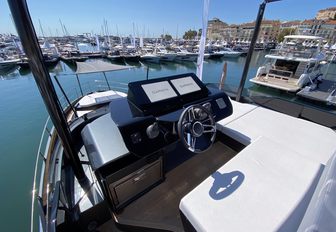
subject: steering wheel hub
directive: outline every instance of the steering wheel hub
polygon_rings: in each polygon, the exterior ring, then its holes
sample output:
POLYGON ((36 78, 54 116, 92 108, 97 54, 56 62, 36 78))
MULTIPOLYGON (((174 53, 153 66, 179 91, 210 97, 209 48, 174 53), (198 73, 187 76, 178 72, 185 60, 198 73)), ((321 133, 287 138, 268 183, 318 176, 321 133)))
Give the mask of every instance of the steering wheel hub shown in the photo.
POLYGON ((202 136, 204 129, 204 128, 201 122, 197 121, 195 121, 192 125, 191 134, 192 132, 193 136, 198 137, 202 136))

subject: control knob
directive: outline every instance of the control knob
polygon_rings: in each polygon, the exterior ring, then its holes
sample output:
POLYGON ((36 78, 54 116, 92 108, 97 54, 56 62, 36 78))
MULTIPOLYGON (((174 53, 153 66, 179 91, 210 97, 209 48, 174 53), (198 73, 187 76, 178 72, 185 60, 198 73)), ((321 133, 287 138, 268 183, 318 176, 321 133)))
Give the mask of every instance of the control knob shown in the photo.
POLYGON ((156 122, 147 127, 146 132, 147 136, 151 139, 152 139, 156 138, 159 134, 160 133, 158 123, 156 122))

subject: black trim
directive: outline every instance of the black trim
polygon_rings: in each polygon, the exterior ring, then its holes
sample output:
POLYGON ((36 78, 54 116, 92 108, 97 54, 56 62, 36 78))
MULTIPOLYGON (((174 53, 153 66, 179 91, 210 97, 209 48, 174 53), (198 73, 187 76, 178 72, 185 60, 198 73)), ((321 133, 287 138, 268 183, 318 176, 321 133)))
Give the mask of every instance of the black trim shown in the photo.
POLYGON ((192 225, 185 215, 184 215, 182 211, 180 211, 180 214, 183 226, 185 232, 197 232, 197 231, 192 225))

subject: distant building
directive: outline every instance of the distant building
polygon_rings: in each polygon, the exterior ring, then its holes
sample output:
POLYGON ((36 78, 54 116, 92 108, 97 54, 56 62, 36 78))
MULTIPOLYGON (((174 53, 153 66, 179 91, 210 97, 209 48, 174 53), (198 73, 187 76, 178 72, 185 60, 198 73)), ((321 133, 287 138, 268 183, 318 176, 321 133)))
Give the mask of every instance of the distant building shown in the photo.
POLYGON ((317 34, 323 37, 331 44, 335 44, 336 42, 336 20, 325 20, 319 27, 318 32, 317 34))
POLYGON ((336 43, 336 20, 323 20, 313 19, 309 19, 301 22, 298 29, 298 34, 307 35, 311 35, 320 36, 324 38, 327 42, 332 44, 336 43))
MULTIPOLYGON (((332 44, 336 43, 336 7, 329 8, 318 11, 315 19, 309 19, 301 21, 298 20, 281 22, 278 20, 262 20, 260 30, 258 37, 257 42, 273 42, 277 40, 281 31, 288 29, 293 29, 292 34, 311 35, 322 36, 327 42, 332 44)), ((223 40, 229 42, 250 42, 252 39, 255 22, 244 23, 237 25, 233 24, 229 25, 217 18, 212 19, 214 20, 209 20, 208 25, 207 37, 211 40, 223 40)))
POLYGON ((239 25, 231 24, 233 25, 229 25, 225 27, 224 26, 223 33, 223 40, 229 42, 236 41, 238 39, 239 33, 239 25))
POLYGON ((215 18, 213 19, 208 21, 208 23, 207 38, 208 38, 212 40, 222 39, 224 35, 224 28, 229 25, 228 24, 224 22, 217 18, 215 18))
MULTIPOLYGON (((262 20, 261 25, 258 37, 257 42, 269 42, 276 41, 278 35, 280 30, 280 24, 281 24, 279 20, 262 20)), ((246 23, 239 25, 238 41, 241 41, 248 42, 252 40, 253 33, 255 25, 255 21, 250 23, 246 23)))
POLYGON ((313 35, 313 29, 315 22, 315 20, 313 19, 305 19, 307 20, 303 20, 298 27, 298 34, 303 35, 313 35))
POLYGON ((317 16, 316 14, 316 19, 319 20, 336 20, 336 7, 331 7, 333 8, 329 8, 318 11, 317 16))
POLYGON ((286 21, 281 23, 280 26, 280 31, 286 29, 291 29, 295 32, 293 32, 294 34, 297 33, 299 27, 301 23, 301 21, 297 20, 293 21, 286 21))

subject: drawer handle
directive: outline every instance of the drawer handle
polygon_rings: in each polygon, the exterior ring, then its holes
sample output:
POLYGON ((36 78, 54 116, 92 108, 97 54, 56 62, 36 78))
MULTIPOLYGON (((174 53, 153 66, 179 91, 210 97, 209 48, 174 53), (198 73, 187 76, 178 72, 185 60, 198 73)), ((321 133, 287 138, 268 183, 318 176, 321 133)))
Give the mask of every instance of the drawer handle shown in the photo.
POLYGON ((147 173, 143 173, 133 179, 133 182, 137 182, 141 180, 146 174, 147 173))

